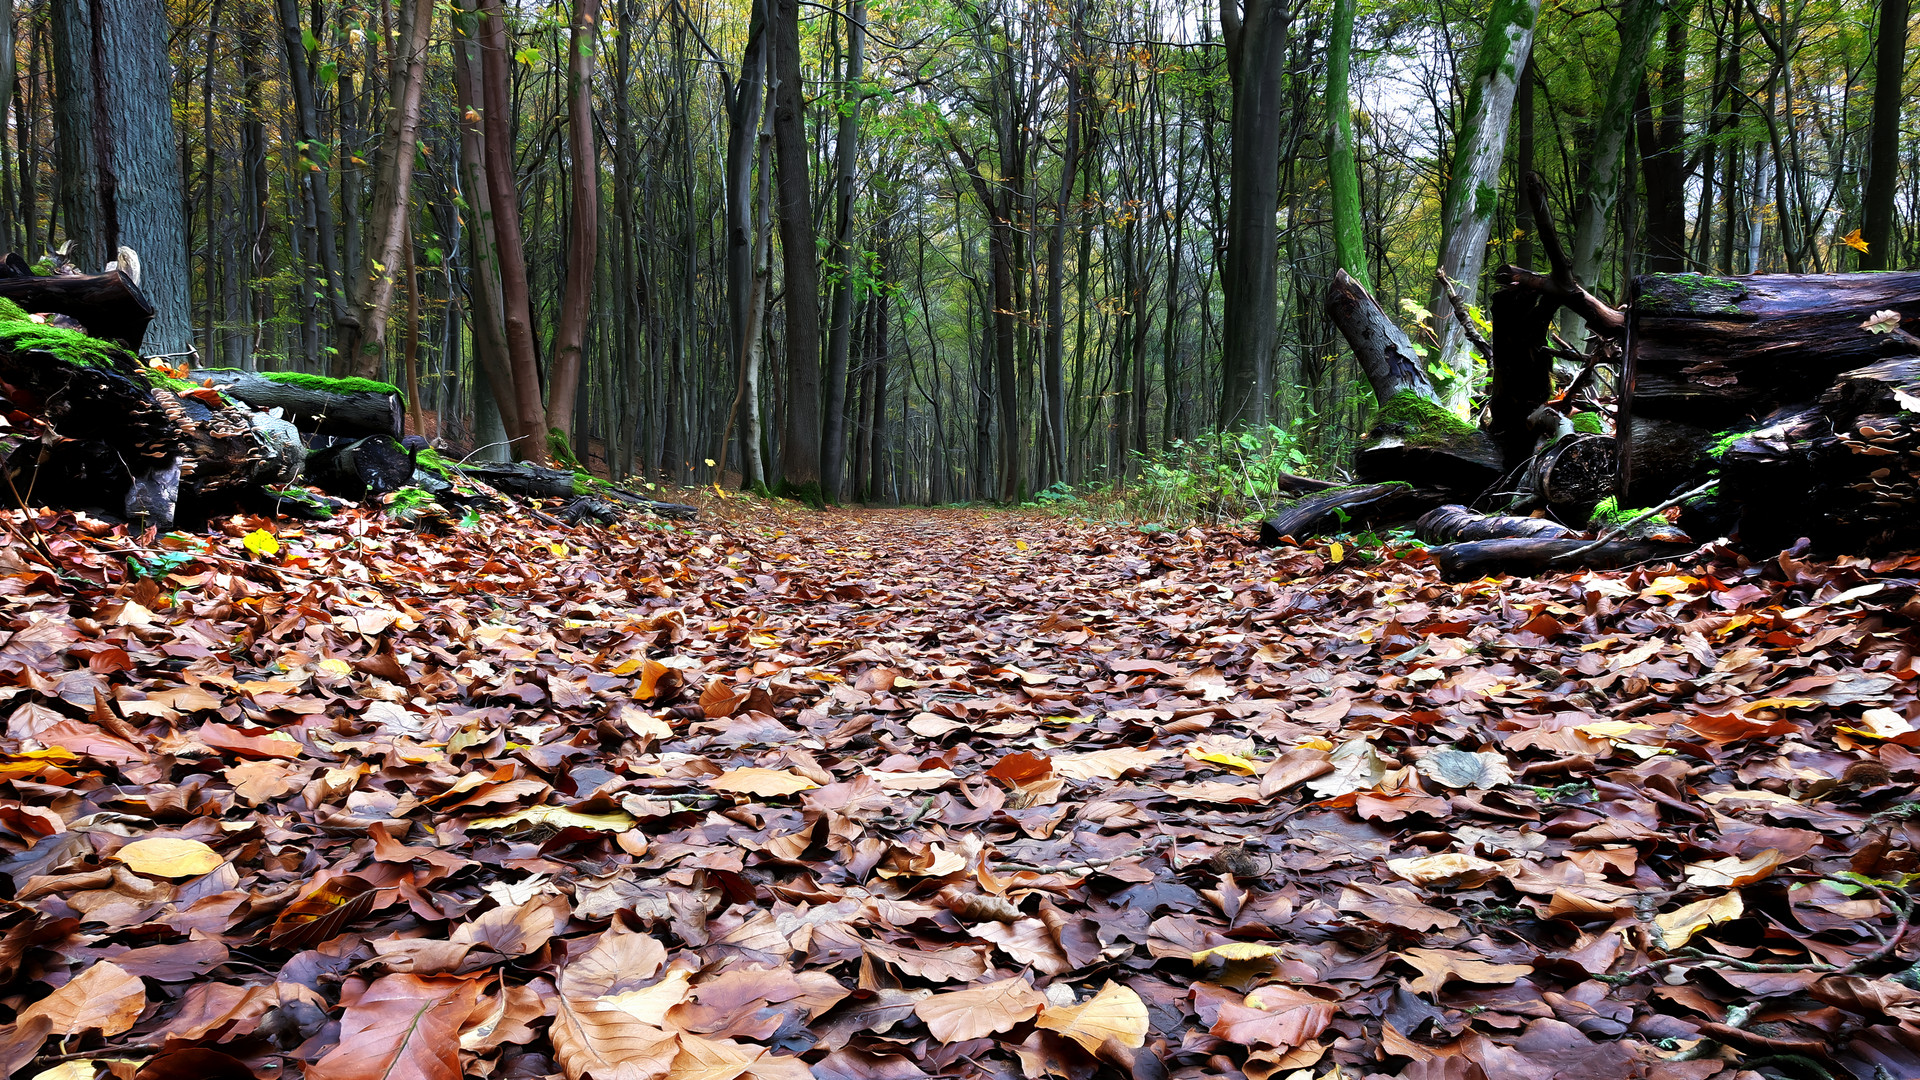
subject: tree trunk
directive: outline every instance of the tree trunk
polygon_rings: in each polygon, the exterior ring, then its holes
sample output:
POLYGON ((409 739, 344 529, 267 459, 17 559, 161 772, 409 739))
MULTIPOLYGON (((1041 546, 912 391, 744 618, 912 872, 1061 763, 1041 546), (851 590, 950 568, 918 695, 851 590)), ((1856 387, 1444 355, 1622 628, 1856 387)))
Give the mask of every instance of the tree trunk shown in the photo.
POLYGON ((493 202, 492 224, 500 271, 502 302, 501 317, 521 428, 513 449, 516 457, 539 465, 548 459, 546 436, 548 418, 540 393, 537 349, 533 332, 526 258, 515 172, 509 100, 508 42, 505 0, 479 0, 480 86, 485 135, 484 154, 488 190, 493 202))
POLYGON ((1276 223, 1280 137, 1290 11, 1284 0, 1243 0, 1221 0, 1221 12, 1232 91, 1230 197, 1226 230, 1227 250, 1221 272, 1224 306, 1220 427, 1236 429, 1266 424, 1272 388, 1271 362, 1276 340, 1276 223))
POLYGON ((84 270, 98 271, 109 261, 130 262, 119 253, 128 248, 136 254, 132 275, 153 302, 154 318, 144 348, 158 355, 185 355, 193 344, 183 180, 170 96, 171 72, 167 49, 169 26, 162 0, 58 0, 53 11, 60 164, 66 198, 67 234, 75 242, 73 258, 84 270))
MULTIPOLYGON (((503 436, 508 444, 521 445, 539 432, 529 432, 519 412, 520 397, 515 386, 515 375, 506 344, 498 249, 493 224, 493 202, 487 181, 484 146, 485 136, 479 112, 480 98, 476 82, 479 66, 478 23, 473 14, 475 0, 463 0, 459 22, 460 31, 453 43, 456 101, 460 114, 460 178, 467 210, 462 214, 468 249, 468 278, 474 357, 503 436)), ((480 444, 486 448, 494 438, 490 431, 480 444)), ((491 448, 505 454, 507 447, 491 448)))
POLYGON ((767 0, 774 5, 771 49, 774 82, 774 136, 786 314, 786 362, 785 429, 781 449, 782 488, 804 495, 825 498, 821 462, 821 402, 819 285, 809 177, 809 157, 800 66, 799 0, 767 0))
POLYGON ((312 215, 313 239, 318 261, 324 279, 318 283, 335 331, 343 336, 351 332, 358 318, 345 299, 346 284, 340 263, 328 170, 334 161, 332 153, 319 138, 319 114, 309 54, 302 31, 298 0, 278 0, 282 43, 294 105, 293 114, 297 136, 297 162, 305 196, 312 215))
MULTIPOLYGON (((1495 193, 1504 159, 1505 143, 1519 80, 1531 53, 1540 0, 1496 0, 1488 17, 1479 48, 1462 123, 1451 160, 1450 176, 1442 208, 1442 237, 1438 271, 1457 284, 1466 302, 1475 303, 1495 213, 1495 193)), ((1438 401, 1457 414, 1464 414, 1472 394, 1474 368, 1463 329, 1449 315, 1452 307, 1444 281, 1437 283, 1427 310, 1434 313, 1436 336, 1440 339, 1439 363, 1454 376, 1438 389, 1438 401)))
POLYGON ((836 144, 835 236, 829 262, 833 272, 831 319, 828 332, 822 464, 827 496, 834 502, 843 499, 846 489, 846 415, 848 392, 848 361, 858 278, 853 262, 860 256, 854 246, 855 167, 857 162, 867 10, 864 0, 849 0, 846 19, 846 48, 836 144))
POLYGON ((1545 518, 1479 514, 1459 504, 1446 504, 1429 511, 1418 519, 1413 526, 1416 539, 1431 545, 1509 538, 1567 539, 1576 535, 1576 530, 1545 518))
POLYGON ((319 434, 354 437, 376 434, 399 438, 404 429, 402 396, 389 385, 382 388, 355 385, 298 373, 254 373, 222 369, 205 369, 189 372, 188 381, 210 384, 233 399, 261 411, 279 408, 283 416, 301 430, 319 434))
POLYGON ((375 380, 386 377, 386 345, 395 281, 407 256, 401 248, 411 242, 407 221, 425 75, 426 53, 433 12, 433 0, 412 0, 401 5, 401 28, 394 44, 399 53, 391 67, 386 125, 381 144, 365 266, 356 267, 353 289, 358 321, 344 339, 348 375, 375 380))
MULTIPOLYGON (((1625 176, 1625 145, 1633 120, 1633 108, 1644 73, 1651 44, 1662 17, 1660 0, 1623 0, 1619 29, 1620 43, 1617 59, 1591 139, 1592 149, 1587 179, 1576 212, 1571 265, 1576 280, 1590 289, 1597 289, 1601 257, 1625 176)), ((1577 344, 1586 341, 1585 327, 1571 313, 1562 317, 1562 335, 1577 344)))
POLYGON ((1336 264, 1359 284, 1370 291, 1372 284, 1367 262, 1358 176, 1355 160, 1352 112, 1348 89, 1357 0, 1335 0, 1328 49, 1327 120, 1327 150, 1336 264))
MULTIPOLYGON (((1684 10, 1677 10, 1668 16, 1663 61, 1659 70, 1658 102, 1644 85, 1640 92, 1637 113, 1641 162, 1646 193, 1645 224, 1645 266, 1649 272, 1679 273, 1687 267, 1686 197, 1687 172, 1684 117, 1686 62, 1689 22, 1684 10)), ((1702 172, 1711 184, 1711 161, 1702 172)), ((1710 208, 1710 198, 1703 198, 1703 214, 1710 208)))
POLYGON ((1909 27, 1909 0, 1881 0, 1878 13, 1879 25, 1876 37, 1872 120, 1866 181, 1861 213, 1860 234, 1868 248, 1857 257, 1860 270, 1883 270, 1889 268, 1895 221, 1895 198, 1898 188, 1901 119, 1904 96, 1905 53, 1909 27))
POLYGON ((726 266, 731 354, 741 371, 741 466, 743 488, 766 483, 758 448, 760 420, 758 395, 760 322, 756 306, 764 308, 765 296, 757 280, 758 248, 755 231, 756 194, 753 165, 760 154, 762 114, 766 98, 767 0, 753 0, 738 77, 727 90, 728 137, 725 162, 726 266))
POLYGON ((574 412, 582 368, 598 258, 599 204, 599 172, 598 143, 593 126, 592 81, 596 52, 600 0, 575 0, 567 66, 568 140, 572 186, 565 291, 555 332, 549 379, 548 422, 559 445, 571 453, 584 454, 584 448, 575 451, 574 412))
POLYGON ((1048 234, 1047 265, 1046 331, 1042 375, 1048 458, 1054 481, 1063 481, 1068 475, 1067 413, 1064 365, 1065 318, 1064 313, 1065 237, 1080 155, 1082 74, 1077 66, 1082 44, 1085 13, 1085 0, 1075 0, 1070 14, 1069 60, 1065 68, 1068 82, 1060 174, 1054 200, 1054 220, 1048 234))

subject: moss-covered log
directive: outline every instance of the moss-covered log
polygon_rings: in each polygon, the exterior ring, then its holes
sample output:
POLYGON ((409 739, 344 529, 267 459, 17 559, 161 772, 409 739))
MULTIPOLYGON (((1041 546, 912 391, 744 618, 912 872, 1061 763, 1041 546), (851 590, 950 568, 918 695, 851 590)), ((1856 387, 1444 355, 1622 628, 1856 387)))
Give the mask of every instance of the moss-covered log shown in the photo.
POLYGON ((1365 482, 1399 481, 1470 496, 1477 495, 1502 474, 1503 454, 1488 436, 1436 403, 1408 390, 1388 399, 1379 409, 1356 456, 1356 475, 1365 482))
POLYGON ((200 369, 189 374, 188 381, 210 384, 238 401, 260 410, 280 409, 283 416, 304 431, 327 435, 354 437, 385 435, 398 439, 403 433, 405 402, 402 393, 392 384, 359 378, 337 379, 297 372, 248 372, 231 369, 200 369))
POLYGON ((1425 543, 1435 545, 1508 538, 1568 539, 1577 535, 1576 530, 1546 518, 1480 514, 1458 504, 1446 504, 1429 511, 1414 523, 1415 537, 1425 543))
POLYGON ((1635 279, 1632 315, 1638 375, 1633 395, 1636 415, 1666 418, 1717 429, 1755 420, 1783 406, 1816 399, 1844 372, 1912 352, 1912 346, 1896 334, 1871 332, 1861 326, 1877 312, 1891 310, 1908 320, 1920 319, 1920 272, 1720 277, 1697 274, 1647 275, 1635 279))
POLYGON ((296 476, 303 456, 297 433, 288 425, 239 406, 212 389, 162 386, 126 349, 81 332, 32 320, 16 305, 0 299, 0 390, 12 405, 36 417, 45 425, 45 438, 24 439, 8 448, 5 466, 15 489, 41 503, 89 509, 170 528, 181 515, 192 517, 226 508, 263 485, 286 483, 296 476))
POLYGON ((602 481, 571 471, 546 468, 525 463, 490 463, 459 466, 459 471, 507 494, 531 498, 557 498, 570 499, 590 495, 604 500, 609 499, 669 518, 690 519, 698 514, 697 507, 648 499, 602 481))
POLYGON ((0 273, 0 299, 11 301, 27 312, 65 315, 79 322, 91 336, 115 343, 136 353, 141 347, 147 327, 155 315, 155 308, 136 283, 123 272, 116 270, 96 275, 17 276, 0 273))

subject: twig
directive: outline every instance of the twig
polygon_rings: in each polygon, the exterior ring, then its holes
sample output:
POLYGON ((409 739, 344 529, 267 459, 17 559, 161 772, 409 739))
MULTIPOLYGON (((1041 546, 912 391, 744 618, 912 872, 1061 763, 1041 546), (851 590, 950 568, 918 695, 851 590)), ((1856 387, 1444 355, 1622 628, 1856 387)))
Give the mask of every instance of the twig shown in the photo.
POLYGON ((1640 511, 1625 521, 1604 529, 1592 543, 1555 557, 1555 561, 1571 559, 1594 550, 1624 534, 1629 528, 1643 520, 1660 513, 1696 496, 1704 494, 1719 482, 1715 480, 1700 485, 1657 506, 1640 511))
POLYGON ((1456 284, 1443 269, 1436 269, 1436 277, 1450 303, 1454 319, 1470 342, 1481 355, 1491 360, 1493 353, 1492 347, 1473 324, 1466 301, 1456 288, 1456 284))

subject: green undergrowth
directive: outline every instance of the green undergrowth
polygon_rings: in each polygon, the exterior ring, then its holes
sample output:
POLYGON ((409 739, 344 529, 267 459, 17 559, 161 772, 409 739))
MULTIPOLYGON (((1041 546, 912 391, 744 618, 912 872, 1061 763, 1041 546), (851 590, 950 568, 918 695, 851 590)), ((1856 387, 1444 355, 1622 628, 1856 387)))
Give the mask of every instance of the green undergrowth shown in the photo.
POLYGON ((1593 412, 1582 412, 1572 415, 1571 422, 1575 432, 1602 435, 1606 433, 1600 414, 1593 412))
POLYGON ((1137 456, 1135 477, 1114 492, 1113 498, 1121 514, 1132 521, 1167 523, 1244 521, 1264 516, 1290 496, 1288 477, 1323 472, 1322 463, 1307 453, 1302 437, 1303 420, 1287 426, 1272 424, 1244 431, 1207 434, 1191 441, 1177 440, 1165 450, 1137 456))
POLYGON ((1602 528, 1624 525, 1638 515, 1644 512, 1645 508, 1619 508, 1617 497, 1610 495, 1600 501, 1594 508, 1589 517, 1588 523, 1589 527, 1602 528))
POLYGON ((558 466, 579 473, 585 473, 586 469, 573 450, 565 434, 559 428, 550 428, 547 437, 549 455, 558 466))
POLYGON ((42 352, 67 363, 90 367, 125 370, 134 363, 132 355, 120 346, 77 330, 37 322, 12 300, 0 299, 0 346, 19 352, 42 352))
POLYGON ((402 521, 412 521, 418 518, 423 510, 434 503, 434 496, 429 492, 419 487, 407 486, 393 493, 387 500, 385 510, 391 516, 402 521))
POLYGON ((448 461, 435 449, 429 447, 420 451, 415 460, 416 466, 444 479, 452 480, 454 473, 454 464, 448 461))
POLYGON ((825 509, 827 502, 823 485, 817 481, 797 485, 783 480, 774 493, 776 497, 800 502, 817 510, 825 509))

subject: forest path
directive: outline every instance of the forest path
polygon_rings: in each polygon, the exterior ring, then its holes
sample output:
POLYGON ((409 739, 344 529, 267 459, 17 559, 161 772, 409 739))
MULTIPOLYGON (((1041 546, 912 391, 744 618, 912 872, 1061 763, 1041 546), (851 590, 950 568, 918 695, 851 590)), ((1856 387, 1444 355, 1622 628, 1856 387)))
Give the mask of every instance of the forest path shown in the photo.
MULTIPOLYGON (((281 531, 275 555, 244 555, 253 520, 226 519, 214 536, 155 539, 178 555, 165 582, 132 575, 124 537, 65 515, 26 521, 45 548, 0 547, 9 621, 0 630, 0 670, 16 672, 1 760, 0 862, 31 957, 13 985, 75 1034, 110 1013, 116 1041, 152 1046, 177 1033, 259 1066, 285 1051, 331 1079, 374 1080, 401 1058, 440 1054, 436 1075, 577 1076, 647 1046, 646 1078, 886 1080, 1020 1075, 1023 1059, 1087 1080, 1101 1059, 1141 1077, 1290 1076, 1309 1065, 1369 1077, 1443 1052, 1527 1080, 1703 1080, 1713 1069, 1666 1067, 1654 1038, 1689 1040, 1729 1007, 1822 978, 1699 979, 1660 995, 1650 918, 1713 963, 1765 954, 1771 964, 1858 964, 1859 979, 1817 992, 1838 1010, 1908 1008, 1884 975, 1909 965, 1902 875, 1916 869, 1911 824, 1876 814, 1919 781, 1912 566, 1795 562, 1443 584, 1420 555, 1248 546, 1227 529, 1159 532, 1020 511, 807 509, 711 496, 698 521, 570 529, 506 510, 486 529, 416 528, 365 510, 281 531), (283 1036, 242 1004, 307 1001, 283 1036), (439 1018, 425 1047, 410 1022, 430 1005, 439 1018)), ((1779 1025, 1844 1062, 1911 1061, 1920 1037, 1885 1023, 1794 1027, 1779 1025)), ((23 1021, 0 1035, 0 1053, 37 1054, 48 1033, 23 1021)), ((200 1058, 151 1075, 211 1075, 200 1058)))

